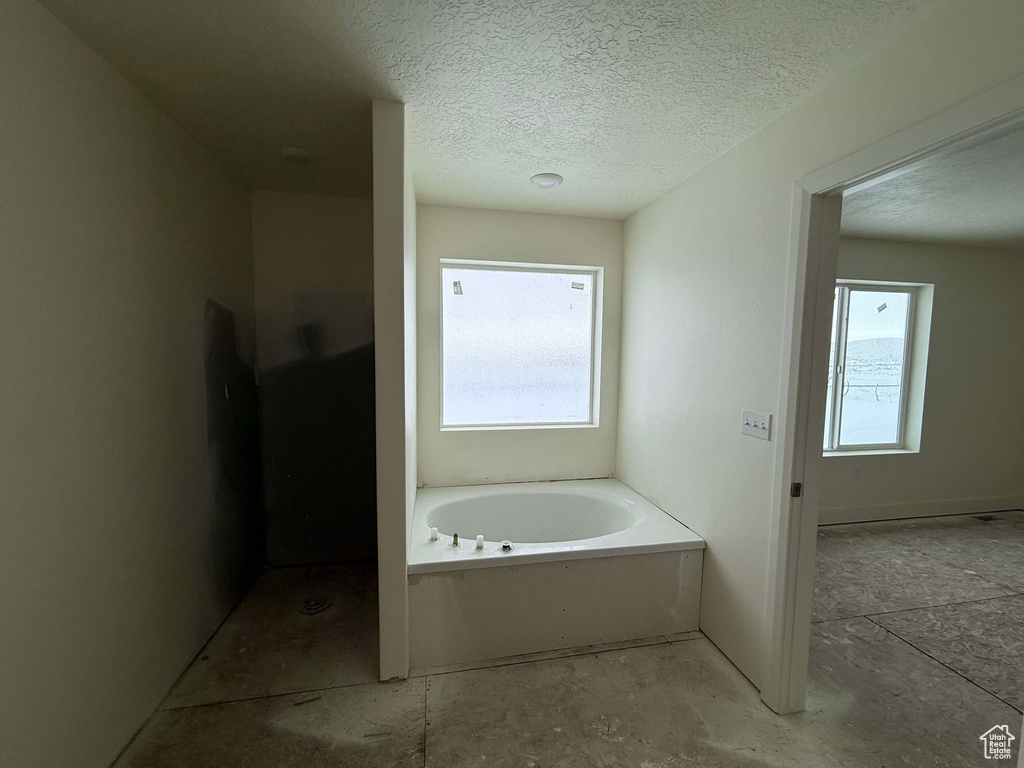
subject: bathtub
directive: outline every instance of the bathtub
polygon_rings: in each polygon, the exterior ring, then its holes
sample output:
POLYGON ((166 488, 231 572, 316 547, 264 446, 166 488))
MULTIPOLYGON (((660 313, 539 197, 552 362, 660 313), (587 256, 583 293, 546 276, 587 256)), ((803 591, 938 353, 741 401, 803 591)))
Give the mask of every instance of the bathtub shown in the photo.
POLYGON ((413 668, 427 668, 506 656, 679 633, 697 629, 704 540, 618 480, 606 479, 419 489, 411 525, 408 571, 410 594, 410 661, 413 668), (431 527, 438 529, 436 541, 431 539, 431 527), (457 532, 460 546, 452 546, 457 532))
POLYGON ((524 563, 592 558, 605 556, 702 549, 705 541, 618 480, 603 479, 420 489, 417 494, 412 525, 408 572, 414 574, 481 568, 524 563), (439 528, 438 541, 430 541, 430 527, 439 528), (484 535, 484 548, 476 549, 476 536, 484 535), (460 535, 460 547, 452 547, 453 534, 460 535), (501 541, 511 541, 511 551, 502 550, 501 541))

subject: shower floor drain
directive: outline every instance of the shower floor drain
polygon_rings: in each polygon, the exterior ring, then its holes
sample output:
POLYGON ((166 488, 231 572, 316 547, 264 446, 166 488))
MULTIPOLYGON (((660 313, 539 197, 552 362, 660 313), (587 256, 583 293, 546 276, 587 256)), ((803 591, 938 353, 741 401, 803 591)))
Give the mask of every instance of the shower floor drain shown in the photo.
POLYGON ((330 599, 322 595, 308 597, 303 603, 300 609, 302 613, 311 615, 319 613, 327 609, 331 603, 330 599))

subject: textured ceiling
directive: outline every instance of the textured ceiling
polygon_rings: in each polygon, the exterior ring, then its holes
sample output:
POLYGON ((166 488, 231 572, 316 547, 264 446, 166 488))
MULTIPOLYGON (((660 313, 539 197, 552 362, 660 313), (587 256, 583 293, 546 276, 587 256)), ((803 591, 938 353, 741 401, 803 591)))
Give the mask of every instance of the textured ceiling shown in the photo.
POLYGON ((369 100, 388 97, 408 103, 413 171, 420 201, 624 218, 892 39, 930 0, 378 0, 180 0, 42 0, 44 4, 208 146, 238 168, 252 186, 368 197, 371 185, 369 100), (305 147, 321 159, 313 169, 286 165, 276 153, 281 146, 305 147), (544 193, 528 184, 530 174, 554 170, 567 178, 562 187, 544 193))
POLYGON ((1018 131, 989 142, 927 159, 893 178, 844 197, 842 217, 842 234, 849 237, 1024 248, 1024 131, 1018 131))

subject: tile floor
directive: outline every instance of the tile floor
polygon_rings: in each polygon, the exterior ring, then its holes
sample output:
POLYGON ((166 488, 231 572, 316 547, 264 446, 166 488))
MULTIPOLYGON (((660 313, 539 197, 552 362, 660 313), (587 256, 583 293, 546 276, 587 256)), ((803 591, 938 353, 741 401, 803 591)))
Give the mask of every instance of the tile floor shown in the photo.
POLYGON ((501 659, 495 667, 476 664, 417 671, 407 682, 377 683, 374 570, 354 567, 268 571, 209 643, 117 763, 116 768, 254 768, 384 766, 570 768, 633 766, 640 768, 805 766, 809 768, 984 765, 978 734, 1003 722, 1020 734, 1024 694, 1024 513, 1007 513, 987 523, 968 517, 821 528, 807 712, 779 718, 760 703, 757 691, 701 633, 501 659), (333 604, 321 614, 306 616, 298 611, 305 596, 327 594, 333 604))

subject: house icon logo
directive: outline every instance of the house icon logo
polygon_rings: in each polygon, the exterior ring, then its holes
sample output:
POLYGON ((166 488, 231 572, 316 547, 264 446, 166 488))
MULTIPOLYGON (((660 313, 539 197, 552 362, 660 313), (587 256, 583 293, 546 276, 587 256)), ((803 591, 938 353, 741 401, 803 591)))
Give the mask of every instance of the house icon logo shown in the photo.
POLYGON ((1011 760, 1011 743, 1015 738, 1010 731, 1008 725, 999 725, 991 728, 978 738, 984 742, 984 758, 998 760, 1002 759, 1011 760))

